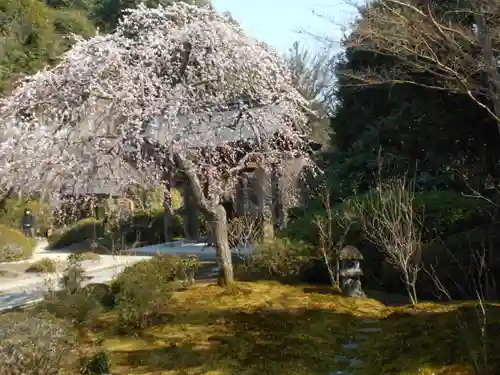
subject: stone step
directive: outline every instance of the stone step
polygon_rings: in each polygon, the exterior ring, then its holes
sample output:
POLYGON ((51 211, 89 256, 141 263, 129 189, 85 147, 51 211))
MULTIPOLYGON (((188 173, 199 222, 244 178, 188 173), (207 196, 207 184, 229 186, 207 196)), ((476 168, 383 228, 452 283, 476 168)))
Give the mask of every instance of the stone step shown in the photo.
POLYGON ((361 335, 355 335, 354 338, 356 341, 366 341, 369 337, 367 335, 363 335, 359 334, 361 335))
POLYGON ((364 328, 360 328, 356 331, 360 332, 367 333, 381 332, 382 330, 381 328, 377 327, 365 327, 364 328))
POLYGON ((364 363, 364 361, 358 358, 351 358, 349 361, 351 367, 359 367, 363 365, 364 363))
POLYGON ((364 319, 360 321, 362 322, 361 323, 365 325, 379 324, 380 321, 376 319, 364 319))
POLYGON ((349 361, 349 358, 343 355, 338 355, 334 357, 334 360, 337 362, 345 362, 349 361))
POLYGON ((349 344, 344 344, 343 347, 344 349, 349 350, 355 350, 359 348, 359 344, 355 343, 347 343, 349 344))

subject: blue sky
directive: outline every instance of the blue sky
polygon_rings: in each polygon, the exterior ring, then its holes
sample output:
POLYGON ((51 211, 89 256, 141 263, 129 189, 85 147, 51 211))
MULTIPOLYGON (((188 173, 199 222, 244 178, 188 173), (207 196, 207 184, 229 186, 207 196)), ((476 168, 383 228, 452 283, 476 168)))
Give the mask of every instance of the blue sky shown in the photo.
POLYGON ((304 34, 298 31, 306 30, 317 35, 327 35, 337 41, 341 39, 342 32, 339 25, 344 25, 353 17, 354 9, 346 5, 344 0, 212 0, 214 7, 219 11, 229 11, 242 26, 249 35, 273 46, 280 52, 285 52, 297 40, 313 48, 319 47, 314 39, 304 34))

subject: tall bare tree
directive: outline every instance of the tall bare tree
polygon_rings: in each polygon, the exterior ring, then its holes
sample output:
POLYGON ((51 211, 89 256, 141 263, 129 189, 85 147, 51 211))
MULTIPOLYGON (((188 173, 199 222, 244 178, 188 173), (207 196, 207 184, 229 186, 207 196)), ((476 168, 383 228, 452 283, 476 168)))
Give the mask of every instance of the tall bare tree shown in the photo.
POLYGON ((500 39, 500 2, 493 0, 466 0, 448 1, 414 0, 375 0, 360 9, 361 16, 354 26, 354 30, 345 43, 347 47, 396 58, 394 64, 387 70, 344 71, 343 73, 357 81, 359 85, 367 85, 408 83, 445 91, 464 94, 485 110, 497 123, 500 133, 500 76, 498 70, 498 62, 500 39))

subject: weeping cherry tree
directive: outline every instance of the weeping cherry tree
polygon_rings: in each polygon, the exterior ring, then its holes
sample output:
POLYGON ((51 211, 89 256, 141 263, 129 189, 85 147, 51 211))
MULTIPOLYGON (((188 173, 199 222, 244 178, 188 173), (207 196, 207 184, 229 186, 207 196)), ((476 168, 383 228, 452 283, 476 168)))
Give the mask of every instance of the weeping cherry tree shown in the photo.
POLYGON ((0 102, 0 185, 2 189, 49 195, 55 200, 60 194, 64 185, 70 183, 86 186, 98 174, 116 182, 117 189, 125 189, 132 184, 170 185, 173 172, 184 175, 200 209, 212 223, 218 255, 223 271, 222 283, 229 286, 234 280, 228 239, 226 214, 222 202, 232 190, 239 173, 251 163, 267 170, 274 168, 284 157, 308 157, 306 126, 309 103, 293 86, 291 75, 285 62, 269 47, 250 38, 227 15, 216 12, 213 8, 175 3, 170 6, 151 9, 142 6, 128 11, 114 33, 79 40, 54 68, 40 72, 22 82, 12 94, 0 102), (157 135, 153 137, 147 134, 152 125, 156 125, 157 135))

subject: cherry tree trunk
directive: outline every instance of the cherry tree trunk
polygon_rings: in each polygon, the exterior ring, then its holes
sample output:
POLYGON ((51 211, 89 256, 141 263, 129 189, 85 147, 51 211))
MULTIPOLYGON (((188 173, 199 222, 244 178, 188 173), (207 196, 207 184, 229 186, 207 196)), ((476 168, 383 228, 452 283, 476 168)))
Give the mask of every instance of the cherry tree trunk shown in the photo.
POLYGON ((190 162, 185 160, 181 155, 176 153, 174 157, 179 167, 183 169, 192 190, 193 198, 202 212, 206 215, 213 233, 217 257, 222 271, 219 280, 220 284, 227 287, 231 286, 234 282, 234 278, 231 253, 228 236, 228 229, 227 214, 225 208, 220 202, 216 203, 216 197, 209 197, 208 185, 200 182, 195 168, 190 162))
POLYGON ((217 254, 221 268, 221 275, 219 279, 219 284, 226 287, 231 286, 234 282, 234 277, 231 252, 228 237, 228 227, 226 211, 222 205, 217 205, 212 213, 213 217, 213 230, 214 240, 216 247, 217 254))

